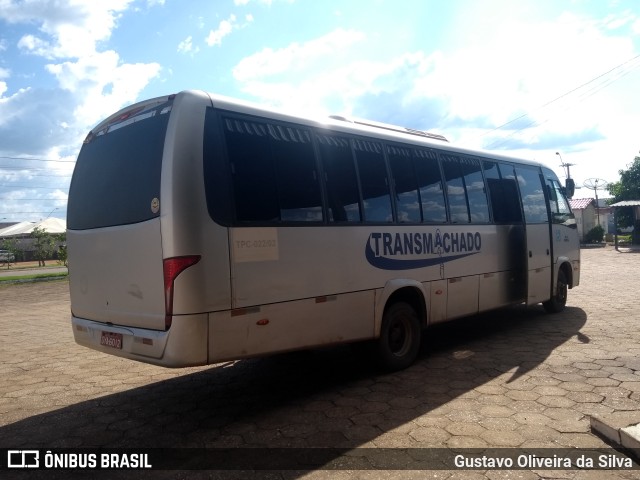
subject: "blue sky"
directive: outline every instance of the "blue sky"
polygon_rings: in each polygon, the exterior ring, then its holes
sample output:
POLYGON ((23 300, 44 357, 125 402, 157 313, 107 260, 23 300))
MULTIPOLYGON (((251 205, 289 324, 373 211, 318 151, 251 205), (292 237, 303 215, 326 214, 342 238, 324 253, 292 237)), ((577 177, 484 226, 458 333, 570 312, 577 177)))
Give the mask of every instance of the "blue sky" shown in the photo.
MULTIPOLYGON (((102 118, 135 101, 188 89, 200 89, 311 116, 343 114, 437 132, 460 146, 497 151, 544 162, 564 178, 558 151, 579 186, 589 177, 615 181, 640 150, 640 3, 636 0, 454 0, 450 1, 410 0, 107 0, 0 0, 0 222, 43 219, 48 216, 65 218, 68 187, 75 157, 86 133, 102 118)), ((592 197, 592 192, 582 188, 575 197, 592 197)))

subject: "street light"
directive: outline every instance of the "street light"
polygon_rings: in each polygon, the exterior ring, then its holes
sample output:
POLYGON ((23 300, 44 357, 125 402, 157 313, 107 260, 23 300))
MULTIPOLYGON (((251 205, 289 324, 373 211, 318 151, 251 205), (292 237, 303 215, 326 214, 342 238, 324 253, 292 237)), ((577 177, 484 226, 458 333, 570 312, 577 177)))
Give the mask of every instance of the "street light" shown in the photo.
POLYGON ((50 217, 55 210, 58 210, 58 207, 56 207, 52 210, 51 211, 46 218, 47 220, 50 217))

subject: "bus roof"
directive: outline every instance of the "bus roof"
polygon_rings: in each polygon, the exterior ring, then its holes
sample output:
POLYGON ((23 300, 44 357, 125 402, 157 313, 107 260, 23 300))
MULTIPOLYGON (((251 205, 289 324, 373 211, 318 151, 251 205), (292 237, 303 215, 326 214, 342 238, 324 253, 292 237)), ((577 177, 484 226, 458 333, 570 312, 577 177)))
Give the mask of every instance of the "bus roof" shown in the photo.
MULTIPOLYGON (((283 121, 339 131, 346 133, 358 134, 375 137, 386 140, 412 144, 451 152, 476 156, 495 160, 539 166, 546 166, 540 162, 488 151, 472 149, 453 145, 442 135, 404 127, 386 124, 371 120, 355 119, 338 115, 333 115, 323 118, 298 115, 278 109, 262 106, 220 95, 207 93, 214 108, 252 115, 263 116, 283 121)), ((202 93, 195 91, 184 91, 183 94, 196 93, 202 93)))
POLYGON ((457 146, 451 143, 443 136, 439 134, 368 120, 335 115, 322 118, 303 116, 229 97, 200 90, 184 90, 177 94, 148 99, 128 106, 115 113, 102 121, 92 129, 90 135, 95 134, 112 123, 117 122, 124 113, 170 101, 182 95, 188 95, 199 96, 204 100, 208 99, 214 108, 257 116, 262 116, 287 122, 303 124, 309 126, 328 129, 345 133, 358 134, 381 139, 437 149, 455 153, 471 155, 495 160, 539 166, 546 166, 540 162, 488 151, 457 146))

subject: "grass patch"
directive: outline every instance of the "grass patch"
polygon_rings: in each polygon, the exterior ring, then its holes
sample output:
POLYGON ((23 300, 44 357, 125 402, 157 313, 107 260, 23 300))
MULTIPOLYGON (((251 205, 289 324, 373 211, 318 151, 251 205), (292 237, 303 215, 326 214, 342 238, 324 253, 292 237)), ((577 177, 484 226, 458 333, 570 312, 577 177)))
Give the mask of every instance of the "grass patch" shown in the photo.
POLYGON ((50 279, 66 279, 68 276, 68 272, 61 272, 59 273, 53 273, 16 275, 0 277, 0 284, 3 283, 23 282, 30 281, 40 281, 50 279))

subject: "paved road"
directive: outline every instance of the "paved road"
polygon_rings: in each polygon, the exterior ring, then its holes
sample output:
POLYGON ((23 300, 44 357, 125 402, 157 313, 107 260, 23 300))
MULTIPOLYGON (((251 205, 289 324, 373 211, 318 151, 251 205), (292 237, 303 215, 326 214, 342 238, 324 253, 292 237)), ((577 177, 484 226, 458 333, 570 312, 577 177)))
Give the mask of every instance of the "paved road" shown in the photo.
MULTIPOLYGON (((582 286, 569 292, 569 306, 563 314, 546 315, 541 308, 519 308, 458 321, 429 331, 418 363, 405 371, 389 375, 379 373, 347 347, 241 361, 209 367, 169 370, 107 356, 78 346, 73 341, 69 321, 68 285, 65 281, 0 287, 0 448, 125 447, 372 447, 397 449, 431 447, 501 447, 598 448, 607 446, 589 431, 589 415, 640 422, 640 338, 637 285, 640 253, 618 253, 611 249, 584 250, 582 286)), ((233 472, 229 473, 139 472, 130 478, 429 478, 500 479, 504 478, 621 479, 640 478, 640 471, 521 470, 516 472, 472 470, 462 471, 429 471, 320 470, 313 472, 233 472)), ((93 478, 112 478, 114 473, 93 472, 93 478)))

